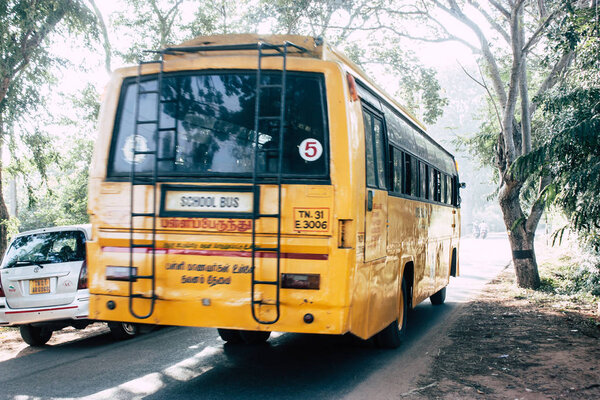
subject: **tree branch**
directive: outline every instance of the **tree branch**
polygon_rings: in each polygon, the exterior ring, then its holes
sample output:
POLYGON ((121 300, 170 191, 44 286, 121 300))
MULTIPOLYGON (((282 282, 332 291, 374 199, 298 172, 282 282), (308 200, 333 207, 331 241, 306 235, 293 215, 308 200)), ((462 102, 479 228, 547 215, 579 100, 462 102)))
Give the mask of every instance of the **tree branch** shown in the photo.
POLYGON ((103 45, 105 53, 105 68, 107 73, 111 74, 111 66, 112 62, 111 57, 111 46, 106 25, 102 14, 96 4, 95 0, 89 0, 95 14, 102 33, 103 39, 103 45))
POLYGON ((507 20, 510 20, 511 14, 508 10, 507 10, 495 0, 489 0, 489 3, 502 13, 507 20))
POLYGON ((537 29, 532 35, 528 42, 524 45, 522 51, 525 53, 529 52, 531 48, 537 43, 545 30, 551 21, 557 16, 558 12, 557 10, 554 10, 540 25, 537 29))
POLYGON ((510 33, 512 39, 511 44, 513 55, 509 81, 508 85, 509 87, 503 115, 503 133, 505 145, 506 157, 506 161, 509 166, 513 163, 516 158, 516 153, 515 142, 513 136, 513 122, 519 87, 520 75, 522 59, 521 44, 519 38, 519 24, 520 7, 523 0, 517 0, 511 12, 510 33))
POLYGON ((481 82, 474 77, 465 69, 463 65, 459 63, 461 68, 466 75, 476 83, 483 87, 486 91, 494 107, 495 111, 498 121, 500 128, 502 125, 502 119, 498 107, 494 98, 489 88, 485 82, 484 76, 479 65, 478 66, 479 71, 481 78, 481 82))
POLYGON ((449 0, 451 4, 451 8, 446 7, 437 0, 432 0, 441 9, 471 29, 477 36, 481 46, 482 53, 490 69, 490 73, 495 92, 499 99, 501 104, 506 104, 507 100, 507 96, 496 60, 491 51, 486 36, 476 23, 465 15, 461 10, 455 0, 449 0))
MULTIPOLYGON (((529 111, 530 106, 529 103, 529 95, 527 81, 527 54, 521 50, 521 57, 522 59, 520 64, 519 79, 519 87, 521 102, 521 154, 528 154, 531 150, 531 114, 529 111)), ((524 29, 523 14, 522 10, 519 12, 518 35, 519 46, 522 46, 524 39, 524 29)))
POLYGON ((539 105, 536 99, 550 89, 556 85, 559 81, 560 77, 567 69, 571 63, 575 55, 574 51, 568 51, 564 52, 562 56, 553 67, 550 73, 542 83, 536 94, 533 99, 534 99, 529 109, 530 115, 533 115, 539 105))
POLYGON ((469 4, 470 4, 484 16, 488 22, 494 29, 500 33, 507 43, 510 43, 510 38, 508 34, 504 28, 500 24, 495 21, 493 17, 486 12, 477 1, 469 0, 469 4))
POLYGON ((551 177, 548 175, 544 175, 540 178, 538 188, 538 197, 532 206, 530 212, 529 216, 526 221, 526 228, 527 232, 534 232, 537 227, 542 215, 544 210, 544 206, 543 195, 545 190, 551 181, 551 177))

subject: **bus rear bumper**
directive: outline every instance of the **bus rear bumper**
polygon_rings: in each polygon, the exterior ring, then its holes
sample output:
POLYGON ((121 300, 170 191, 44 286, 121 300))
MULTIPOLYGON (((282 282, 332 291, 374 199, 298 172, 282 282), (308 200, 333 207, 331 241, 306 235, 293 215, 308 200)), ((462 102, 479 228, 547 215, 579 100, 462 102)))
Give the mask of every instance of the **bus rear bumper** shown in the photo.
MULTIPOLYGON (((274 323, 259 323, 253 317, 250 302, 229 302, 221 300, 205 299, 196 299, 192 301, 156 300, 152 314, 146 319, 135 318, 129 310, 129 297, 94 294, 90 299, 90 318, 96 320, 198 327, 223 328, 246 330, 270 331, 322 334, 343 334, 348 332, 346 321, 348 309, 344 307, 334 307, 330 305, 320 307, 314 304, 306 303, 298 305, 280 304, 280 318, 274 323), (309 313, 313 318, 306 317, 309 313)), ((267 322, 273 321, 276 316, 275 307, 271 305, 264 305, 259 311, 257 306, 257 317, 261 320, 267 322)), ((139 316, 146 316, 150 310, 150 300, 141 299, 135 299, 133 305, 135 313, 139 316)))

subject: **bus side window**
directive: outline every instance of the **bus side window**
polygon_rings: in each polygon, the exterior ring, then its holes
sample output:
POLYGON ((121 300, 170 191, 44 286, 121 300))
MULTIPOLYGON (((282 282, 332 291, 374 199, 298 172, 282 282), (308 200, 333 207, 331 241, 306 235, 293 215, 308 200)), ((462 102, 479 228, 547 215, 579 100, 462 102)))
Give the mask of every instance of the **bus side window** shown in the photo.
POLYGON ((364 109, 363 114, 365 131, 366 161, 367 186, 383 189, 387 188, 385 177, 385 150, 383 121, 364 109))
POLYGON ((439 172, 436 168, 434 171, 434 196, 433 200, 439 202, 441 201, 441 177, 440 170, 439 172))
POLYGON ((428 179, 429 191, 428 189, 429 194, 429 198, 430 200, 434 200, 435 194, 435 170, 433 167, 429 166, 428 171, 429 169, 428 179))
POLYGON ((440 175, 441 179, 441 196, 440 200, 442 203, 446 203, 447 201, 447 184, 446 177, 445 173, 440 175))
POLYGON ((412 157, 408 154, 404 153, 404 168, 403 172, 404 172, 403 176, 404 180, 403 194, 411 195, 411 190, 412 184, 411 179, 412 175, 411 170, 412 163, 411 162, 412 157))
POLYGON ((454 176, 451 178, 452 190, 452 205, 457 206, 458 206, 458 195, 457 178, 458 177, 454 176))
POLYGON ((377 175, 378 187, 381 189, 386 189, 387 187, 385 176, 385 142, 384 135, 383 120, 375 117, 373 117, 373 130, 375 143, 375 153, 377 165, 377 175))
POLYGON ((451 179, 449 175, 447 175, 445 176, 446 182, 446 203, 448 204, 452 204, 452 186, 451 179))
POLYGON ((418 197, 419 195, 419 170, 418 161, 415 157, 411 157, 411 188, 410 192, 411 196, 418 197))
POLYGON ((394 193, 402 193, 403 176, 402 159, 402 152, 396 148, 390 147, 390 154, 392 158, 391 168, 390 175, 392 178, 392 188, 391 188, 394 193))
POLYGON ((363 115, 365 134, 366 162, 366 180, 367 186, 372 187, 376 187, 375 166, 375 160, 373 140, 372 129, 372 118, 370 114, 364 111, 363 110, 363 115))
POLYGON ((427 167, 425 163, 421 162, 419 162, 419 166, 420 174, 419 172, 420 184, 420 197, 426 199, 428 198, 427 188, 428 190, 427 181, 427 167))

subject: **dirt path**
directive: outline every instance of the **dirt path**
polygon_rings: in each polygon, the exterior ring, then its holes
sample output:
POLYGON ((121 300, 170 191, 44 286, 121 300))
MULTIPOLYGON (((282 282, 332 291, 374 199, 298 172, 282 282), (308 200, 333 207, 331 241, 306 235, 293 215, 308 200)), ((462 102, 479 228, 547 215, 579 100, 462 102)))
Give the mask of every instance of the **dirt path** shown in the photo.
POLYGON ((515 290, 513 270, 508 269, 488 285, 480 296, 465 307, 452 328, 448 331, 446 344, 439 351, 427 376, 420 379, 419 388, 403 395, 406 399, 600 399, 600 332, 597 311, 589 304, 565 310, 560 303, 540 304, 515 290))

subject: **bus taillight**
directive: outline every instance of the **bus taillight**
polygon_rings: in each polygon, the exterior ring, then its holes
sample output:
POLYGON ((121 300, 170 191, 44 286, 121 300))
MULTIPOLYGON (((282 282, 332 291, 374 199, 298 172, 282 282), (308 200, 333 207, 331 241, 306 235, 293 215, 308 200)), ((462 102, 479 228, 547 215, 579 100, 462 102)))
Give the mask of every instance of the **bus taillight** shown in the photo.
POLYGON ((350 93, 350 98, 352 102, 356 101, 359 99, 358 94, 358 92, 355 79, 354 78, 350 73, 346 73, 347 77, 348 85, 350 93))
POLYGON ((320 287, 320 274, 295 274, 283 273, 281 281, 281 287, 287 289, 303 289, 318 290, 320 287))

